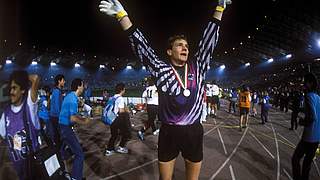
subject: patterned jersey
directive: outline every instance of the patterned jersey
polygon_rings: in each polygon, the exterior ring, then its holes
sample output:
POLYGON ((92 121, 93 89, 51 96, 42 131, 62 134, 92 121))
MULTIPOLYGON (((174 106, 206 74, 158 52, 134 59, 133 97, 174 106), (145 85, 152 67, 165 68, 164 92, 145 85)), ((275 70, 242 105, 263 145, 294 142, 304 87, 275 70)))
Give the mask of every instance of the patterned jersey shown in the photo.
POLYGON ((159 118, 163 123, 175 125, 186 125, 193 124, 200 121, 205 87, 203 81, 205 74, 209 68, 210 59, 211 59, 213 51, 217 43, 219 32, 218 20, 214 20, 216 22, 210 21, 205 29, 196 54, 194 59, 189 59, 187 63, 187 88, 190 92, 190 96, 184 96, 183 93, 184 90, 174 73, 172 65, 168 63, 164 60, 159 58, 149 44, 139 29, 132 27, 128 30, 130 41, 135 54, 147 68, 150 73, 156 80, 156 84, 159 95, 159 118))

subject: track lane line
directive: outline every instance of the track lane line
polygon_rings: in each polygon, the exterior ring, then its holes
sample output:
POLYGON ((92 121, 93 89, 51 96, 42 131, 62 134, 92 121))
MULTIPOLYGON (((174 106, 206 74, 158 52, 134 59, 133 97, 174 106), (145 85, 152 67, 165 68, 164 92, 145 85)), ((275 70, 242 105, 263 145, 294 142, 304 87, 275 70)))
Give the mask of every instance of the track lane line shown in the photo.
POLYGON ((259 143, 270 156, 274 159, 275 159, 274 155, 264 146, 262 142, 260 142, 256 136, 250 131, 249 134, 259 143))
POLYGON ((220 172, 230 160, 233 156, 242 142, 249 128, 246 128, 240 140, 232 152, 222 165, 218 169, 210 178, 210 180, 213 180, 220 172))

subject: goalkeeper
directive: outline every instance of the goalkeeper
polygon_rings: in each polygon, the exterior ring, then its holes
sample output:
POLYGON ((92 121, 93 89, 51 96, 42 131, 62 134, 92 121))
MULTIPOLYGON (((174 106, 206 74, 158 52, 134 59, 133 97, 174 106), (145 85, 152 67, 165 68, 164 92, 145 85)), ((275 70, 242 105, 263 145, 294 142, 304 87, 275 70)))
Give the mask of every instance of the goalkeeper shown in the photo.
POLYGON ((176 35, 169 38, 166 51, 169 61, 159 57, 151 47, 139 29, 134 26, 130 20, 128 15, 118 0, 107 0, 100 3, 99 7, 101 12, 117 19, 124 31, 126 31, 135 54, 147 68, 151 74, 156 80, 156 84, 159 95, 159 119, 162 123, 160 130, 158 145, 159 173, 162 180, 172 179, 173 172, 176 159, 180 152, 185 160, 186 175, 186 179, 191 180, 198 180, 203 156, 203 128, 200 122, 201 117, 204 93, 204 78, 209 66, 213 51, 216 46, 218 38, 219 24, 227 4, 231 4, 231 0, 219 0, 214 12, 203 33, 202 38, 198 46, 198 50, 193 59, 188 59, 189 55, 189 47, 187 39, 184 35, 176 35))

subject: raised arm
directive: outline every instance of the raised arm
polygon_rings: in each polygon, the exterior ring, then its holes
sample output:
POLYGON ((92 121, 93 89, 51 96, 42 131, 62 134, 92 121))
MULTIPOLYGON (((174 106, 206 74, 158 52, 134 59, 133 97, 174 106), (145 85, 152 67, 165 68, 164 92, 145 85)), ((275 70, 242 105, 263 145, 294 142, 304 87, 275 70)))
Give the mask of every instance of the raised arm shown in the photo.
POLYGON ((38 97, 38 90, 40 79, 38 75, 34 74, 30 75, 29 74, 29 79, 31 82, 31 98, 33 102, 37 102, 36 101, 38 97))
POLYGON ((159 59, 155 52, 151 47, 148 42, 139 29, 133 27, 133 25, 127 13, 124 9, 120 2, 117 0, 108 0, 106 1, 101 1, 100 6, 99 4, 100 11, 108 15, 109 16, 116 18, 119 22, 123 30, 127 32, 129 37, 130 43, 135 54, 140 60, 147 68, 153 76, 158 77, 161 72, 162 72, 161 69, 166 68, 168 68, 168 65, 159 59))
POLYGON ((210 21, 209 22, 203 33, 202 38, 198 46, 198 50, 196 54, 196 58, 202 74, 203 74, 208 70, 210 62, 210 60, 213 54, 213 50, 214 50, 217 44, 219 35, 218 30, 219 32, 219 25, 220 21, 222 18, 223 12, 226 8, 226 4, 231 4, 231 0, 219 0, 216 8, 213 14, 212 20, 210 21))

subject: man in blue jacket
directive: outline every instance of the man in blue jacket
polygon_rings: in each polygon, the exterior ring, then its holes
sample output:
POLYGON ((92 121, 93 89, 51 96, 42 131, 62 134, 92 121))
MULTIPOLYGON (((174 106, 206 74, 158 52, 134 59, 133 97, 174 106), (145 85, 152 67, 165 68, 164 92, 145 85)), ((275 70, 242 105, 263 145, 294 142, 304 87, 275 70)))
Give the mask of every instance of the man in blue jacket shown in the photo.
POLYGON ((320 97, 317 93, 318 84, 316 76, 313 74, 309 73, 304 76, 304 85, 306 93, 305 94, 305 118, 300 120, 299 124, 304 126, 304 130, 300 141, 296 148, 292 157, 292 172, 294 180, 309 180, 309 173, 311 166, 312 161, 315 155, 316 150, 317 150, 320 139, 320 97), (304 155, 303 165, 301 171, 300 160, 304 155))

